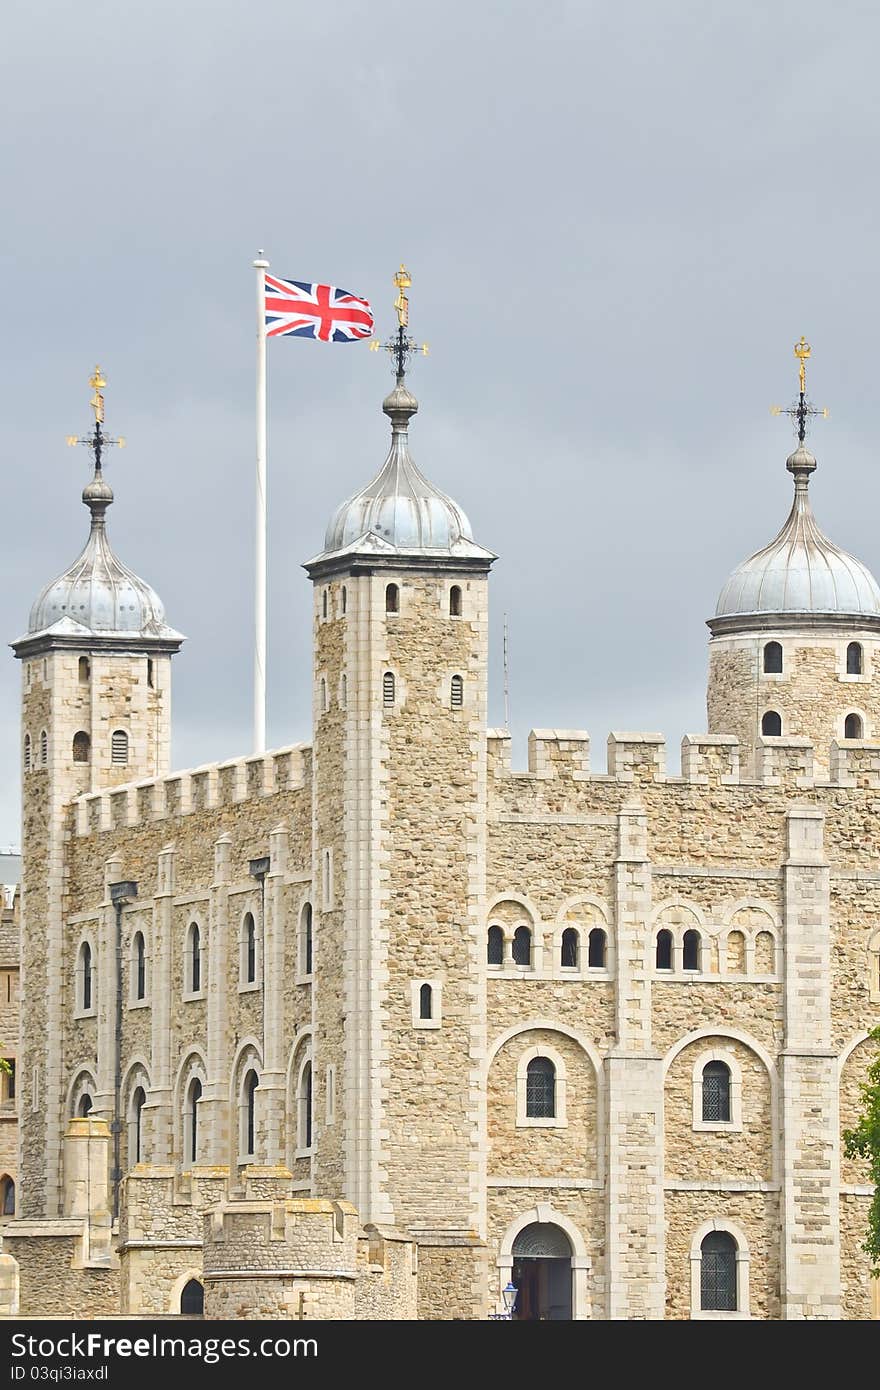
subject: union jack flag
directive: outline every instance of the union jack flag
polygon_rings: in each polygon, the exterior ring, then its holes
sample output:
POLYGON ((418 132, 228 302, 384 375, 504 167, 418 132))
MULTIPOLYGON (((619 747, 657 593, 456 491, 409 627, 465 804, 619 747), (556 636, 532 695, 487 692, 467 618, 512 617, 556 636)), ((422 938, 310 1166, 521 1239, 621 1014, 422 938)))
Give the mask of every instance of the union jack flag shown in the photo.
POLYGON ((370 304, 366 300, 334 286, 280 279, 266 273, 265 280, 266 337, 299 336, 329 342, 348 342, 369 338, 373 333, 374 321, 370 304))

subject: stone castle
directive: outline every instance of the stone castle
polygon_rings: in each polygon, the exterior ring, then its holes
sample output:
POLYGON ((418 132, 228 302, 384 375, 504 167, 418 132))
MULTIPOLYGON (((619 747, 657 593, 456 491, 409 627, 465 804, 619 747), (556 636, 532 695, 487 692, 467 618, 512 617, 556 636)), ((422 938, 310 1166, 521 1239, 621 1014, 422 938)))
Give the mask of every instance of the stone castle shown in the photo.
POLYGON ((680 776, 667 775, 660 735, 612 733, 605 772, 592 772, 586 732, 533 730, 527 772, 511 769, 508 733, 486 728, 489 551, 474 541, 466 515, 415 467, 407 438, 417 406, 401 370, 383 408, 391 423, 391 448, 381 472, 332 516, 322 551, 305 565, 314 590, 313 741, 176 773, 169 768, 171 662, 181 643, 158 598, 110 549, 98 412, 94 477, 82 493, 92 524, 80 558, 39 596, 14 651, 22 666, 23 886, 18 1178, 15 1215, 3 1228, 3 1277, 19 1316, 480 1319, 512 1309, 518 1319, 870 1319, 880 1308, 863 1249, 871 1192, 866 1169, 844 1157, 841 1132, 855 1122, 880 1010, 880 593, 868 569, 821 534, 810 510, 803 385, 792 511, 777 537, 733 572, 709 621, 708 733, 684 737, 680 776))

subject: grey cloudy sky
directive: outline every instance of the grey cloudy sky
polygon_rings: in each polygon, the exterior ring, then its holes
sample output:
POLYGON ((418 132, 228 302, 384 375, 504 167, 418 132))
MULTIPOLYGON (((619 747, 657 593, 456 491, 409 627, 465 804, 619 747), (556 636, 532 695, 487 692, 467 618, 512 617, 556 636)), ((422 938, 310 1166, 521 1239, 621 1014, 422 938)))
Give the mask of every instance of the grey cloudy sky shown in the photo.
MULTIPOLYGON (((108 426, 130 440, 107 468, 117 496, 109 524, 116 552, 156 587, 187 642, 175 662, 173 763, 179 767, 251 751, 254 252, 263 246, 279 274, 340 284, 374 301, 384 334, 393 326, 391 274, 402 259, 412 271, 411 326, 433 349, 411 378, 422 406, 411 433, 416 462, 470 514, 477 540, 500 553, 492 581, 492 723, 502 723, 501 614, 509 614, 514 760, 523 764, 529 727, 589 728, 599 769, 611 727, 665 731, 674 768, 682 733, 705 728, 706 620, 729 569, 775 533, 789 509, 789 422, 771 419, 767 406, 796 392, 793 342, 804 332, 814 345, 810 394, 833 413, 811 435, 820 465, 812 496, 823 529, 878 570, 876 466, 878 11, 871 3, 700 1, 333 1, 153 0, 150 5, 33 0, 6 8, 0 50, 3 520, 1 563, 4 641, 21 635, 36 592, 75 557, 86 536, 86 450, 65 450, 64 436, 89 424, 87 379, 96 360, 106 369, 108 426)), ((310 593, 301 562, 320 550, 327 516, 384 461, 387 363, 365 349, 287 340, 270 345, 270 745, 309 738, 310 593)), ((0 844, 18 841, 18 665, 9 654, 0 673, 0 844)))

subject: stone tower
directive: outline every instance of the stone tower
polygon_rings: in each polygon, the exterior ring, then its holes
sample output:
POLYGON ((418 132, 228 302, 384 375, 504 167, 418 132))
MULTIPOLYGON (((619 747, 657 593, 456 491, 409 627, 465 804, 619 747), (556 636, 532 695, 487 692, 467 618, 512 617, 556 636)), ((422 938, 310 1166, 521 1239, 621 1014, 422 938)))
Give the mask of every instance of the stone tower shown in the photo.
POLYGON ((481 1207, 480 1065, 482 1061, 486 772, 487 578, 494 555, 475 543, 465 514, 419 472, 409 452, 408 426, 419 405, 405 384, 406 344, 402 326, 397 344, 397 384, 382 405, 393 426, 390 452, 377 477, 338 509, 327 530, 324 551, 305 566, 314 584, 314 823, 315 963, 313 989, 315 1104, 314 1170, 317 1195, 343 1196, 354 1203, 363 1222, 392 1222, 419 1237, 423 1284, 458 1290, 463 1309, 473 1298, 481 1207))
MULTIPOLYGON (((116 557, 107 536, 106 514, 114 495, 102 472, 102 453, 112 441, 103 432, 103 379, 95 369, 95 431, 85 439, 94 456, 94 475, 81 494, 91 518, 86 546, 70 567, 43 590, 31 609, 28 632, 11 646, 22 663, 22 1063, 20 1090, 20 1214, 54 1216, 61 1212, 61 1146, 65 1120, 61 1073, 63 1020, 77 990, 82 1004, 82 962, 73 958, 64 936, 65 893, 64 846, 69 830, 71 801, 81 793, 168 772, 170 744, 170 656, 179 649, 183 637, 166 624, 159 596, 116 557)), ((98 944, 91 962, 91 1000, 116 988, 112 952, 98 944)), ((112 1090, 111 1058, 102 1055, 100 1030, 95 1041, 100 1091, 112 1090)))
POLYGON ((817 461, 802 441, 785 464, 794 477, 795 493, 790 514, 775 540, 742 563, 727 580, 708 626, 712 632, 707 705, 710 732, 738 736, 743 776, 760 775, 762 753, 775 739, 812 741, 815 773, 821 777, 829 774, 832 742, 880 738, 880 588, 866 567, 827 539, 816 524, 807 489, 817 461))

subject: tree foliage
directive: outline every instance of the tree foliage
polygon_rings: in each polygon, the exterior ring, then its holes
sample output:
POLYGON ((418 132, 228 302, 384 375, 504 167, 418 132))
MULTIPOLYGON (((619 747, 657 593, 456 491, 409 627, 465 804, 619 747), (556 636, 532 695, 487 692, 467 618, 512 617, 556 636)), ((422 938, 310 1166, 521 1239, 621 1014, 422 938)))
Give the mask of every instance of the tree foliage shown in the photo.
MULTIPOLYGON (((859 1157, 867 1160, 871 1181, 874 1187, 874 1195, 869 1211, 867 1235, 862 1248, 870 1255, 872 1276, 880 1279, 880 1050, 868 1068, 868 1080, 861 1088, 862 1112, 855 1127, 844 1131, 844 1144, 847 1157, 852 1158, 859 1157)), ((880 1025, 870 1033, 870 1038, 880 1047, 880 1025)))

